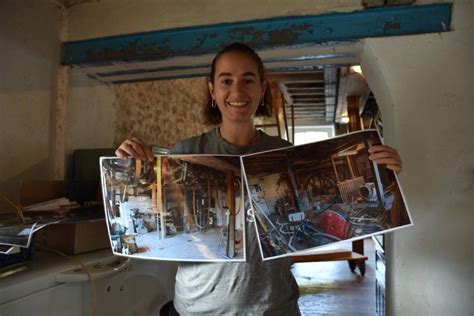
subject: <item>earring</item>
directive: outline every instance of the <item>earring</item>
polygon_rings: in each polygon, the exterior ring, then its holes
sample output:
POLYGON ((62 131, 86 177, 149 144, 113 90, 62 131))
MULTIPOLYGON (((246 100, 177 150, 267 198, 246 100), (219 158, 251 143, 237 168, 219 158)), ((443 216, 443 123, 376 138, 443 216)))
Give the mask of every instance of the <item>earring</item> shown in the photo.
POLYGON ((259 106, 264 107, 265 106, 265 102, 263 97, 260 102, 259 106))
POLYGON ((212 99, 211 103, 211 107, 215 108, 216 107, 216 103, 214 99, 212 99))

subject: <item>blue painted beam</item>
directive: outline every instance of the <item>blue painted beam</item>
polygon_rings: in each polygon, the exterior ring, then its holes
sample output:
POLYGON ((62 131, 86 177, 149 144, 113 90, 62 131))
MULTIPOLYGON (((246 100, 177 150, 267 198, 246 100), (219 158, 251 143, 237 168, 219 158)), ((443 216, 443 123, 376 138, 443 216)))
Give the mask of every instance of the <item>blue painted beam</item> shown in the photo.
POLYGON ((138 61, 161 60, 176 56, 190 56, 216 52, 222 47, 230 43, 238 41, 246 43, 258 50, 286 46, 296 46, 338 41, 349 41, 369 37, 391 36, 449 31, 451 22, 451 4, 447 3, 439 4, 402 6, 368 9, 347 13, 335 13, 313 16, 286 17, 270 19, 182 28, 84 40, 67 42, 63 43, 63 65, 104 65, 119 61, 138 61))

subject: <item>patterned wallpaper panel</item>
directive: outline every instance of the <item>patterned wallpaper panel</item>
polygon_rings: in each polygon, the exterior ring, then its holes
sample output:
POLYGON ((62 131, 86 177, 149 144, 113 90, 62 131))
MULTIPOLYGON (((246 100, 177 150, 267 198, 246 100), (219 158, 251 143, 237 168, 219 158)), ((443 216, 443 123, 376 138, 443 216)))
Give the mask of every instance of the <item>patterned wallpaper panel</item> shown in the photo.
POLYGON ((154 81, 116 85, 117 109, 114 144, 118 146, 125 138, 136 137, 149 144, 166 147, 170 147, 181 139, 200 134, 213 128, 202 124, 201 108, 206 96, 206 81, 203 77, 160 81, 154 81))

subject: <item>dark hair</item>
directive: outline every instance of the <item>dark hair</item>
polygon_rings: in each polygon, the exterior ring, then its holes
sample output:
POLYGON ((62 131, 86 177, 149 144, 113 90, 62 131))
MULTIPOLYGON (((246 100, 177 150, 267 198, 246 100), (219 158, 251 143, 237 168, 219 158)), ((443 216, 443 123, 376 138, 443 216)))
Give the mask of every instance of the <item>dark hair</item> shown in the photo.
MULTIPOLYGON (((244 54, 248 56, 257 63, 259 79, 262 84, 265 80, 265 69, 262 61, 256 52, 252 48, 245 44, 237 42, 226 46, 217 53, 212 62, 211 67, 211 71, 207 80, 213 84, 214 84, 214 79, 217 61, 223 54, 231 52, 236 52, 244 54)), ((203 109, 204 123, 207 124, 213 125, 221 123, 222 119, 222 115, 217 107, 212 107, 212 96, 207 88, 207 95, 203 109)), ((271 90, 268 85, 264 94, 264 106, 258 106, 256 113, 257 116, 271 116, 272 108, 272 99, 271 90)))

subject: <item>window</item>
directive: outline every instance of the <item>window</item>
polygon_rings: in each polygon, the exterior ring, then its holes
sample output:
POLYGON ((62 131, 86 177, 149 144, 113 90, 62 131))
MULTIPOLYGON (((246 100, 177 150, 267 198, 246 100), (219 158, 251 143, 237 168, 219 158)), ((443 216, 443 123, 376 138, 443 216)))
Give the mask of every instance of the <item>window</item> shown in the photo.
MULTIPOLYGON (((299 145, 319 141, 334 137, 335 132, 334 130, 334 126, 330 125, 325 126, 299 126, 295 127, 295 136, 294 145, 299 145)), ((290 127, 290 136, 292 132, 290 127)))

